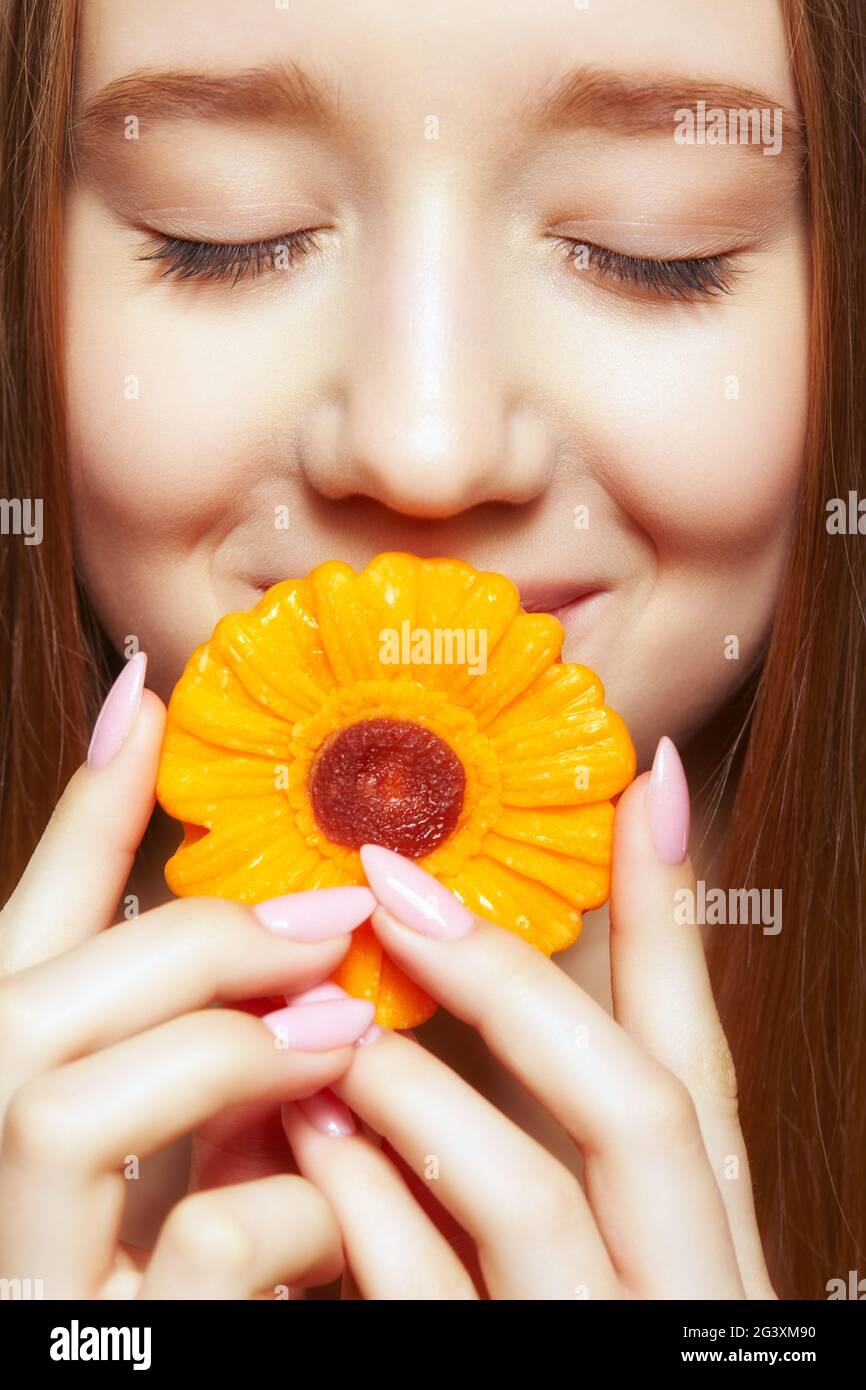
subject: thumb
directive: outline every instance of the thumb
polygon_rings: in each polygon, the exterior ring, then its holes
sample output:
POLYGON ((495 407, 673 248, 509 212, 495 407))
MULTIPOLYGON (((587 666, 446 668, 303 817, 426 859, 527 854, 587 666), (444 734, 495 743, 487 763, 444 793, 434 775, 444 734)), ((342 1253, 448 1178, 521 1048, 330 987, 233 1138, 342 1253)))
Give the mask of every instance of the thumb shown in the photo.
POLYGON ((111 923, 138 846, 154 807, 156 778, 165 719, 165 706, 155 694, 144 689, 146 655, 140 652, 129 661, 107 696, 95 728, 87 762, 72 776, 21 879, 3 913, 0 940, 0 975, 20 970, 57 955, 107 927, 111 923))

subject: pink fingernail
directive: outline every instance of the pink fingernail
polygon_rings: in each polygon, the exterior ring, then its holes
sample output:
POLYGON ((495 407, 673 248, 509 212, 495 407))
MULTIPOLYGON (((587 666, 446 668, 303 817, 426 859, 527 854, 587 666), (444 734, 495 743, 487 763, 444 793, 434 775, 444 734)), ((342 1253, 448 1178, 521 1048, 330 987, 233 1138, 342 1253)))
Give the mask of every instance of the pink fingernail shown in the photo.
POLYGON ((327 981, 303 991, 284 995, 287 1005, 315 1003, 323 1001, 348 999, 352 997, 343 989, 331 981, 327 981))
POLYGON ((335 1137, 347 1136, 357 1133, 357 1128, 351 1110, 328 1088, 323 1088, 310 1096, 299 1100, 297 1104, 309 1123, 322 1133, 335 1137))
POLYGON ((260 903, 252 908, 254 914, 269 931, 293 940, 311 942, 349 933, 369 917, 375 908, 376 901, 370 890, 362 886, 347 886, 304 891, 274 898, 260 903))
POLYGON ((658 857, 665 863, 671 865, 681 864, 686 859, 690 824, 690 801, 686 776, 677 749, 669 737, 665 736, 659 740, 654 759, 649 786, 649 821, 652 838, 658 857))
MULTIPOLYGON (((305 991, 292 995, 285 995, 287 1004, 306 1004, 329 1000, 346 999, 352 998, 343 989, 330 981, 326 981, 305 991)), ((367 1030, 357 1039, 356 1046, 366 1045, 374 1041, 382 1035, 382 1028, 373 1021, 367 1030)))
POLYGON ((356 1046, 360 1047, 365 1046, 375 1041, 382 1036, 383 1030, 379 1025, 373 1022, 364 1034, 358 1040, 356 1046))
POLYGON ((263 1015, 261 1021, 275 1033, 281 1046, 313 1051, 354 1044, 371 1024, 376 1009, 371 1001, 354 998, 331 981, 326 982, 293 995, 286 995, 287 1007, 263 1015))
POLYGON ((112 686, 103 704, 95 724, 87 755, 87 766, 97 769, 104 767, 119 751, 132 727, 140 707, 147 660, 146 654, 140 651, 131 658, 112 686))
POLYGON ((473 915, 440 883, 417 864, 382 846, 368 844, 361 847, 360 855, 370 886, 380 903, 401 922, 426 936, 441 940, 456 939, 465 935, 474 925, 473 915))

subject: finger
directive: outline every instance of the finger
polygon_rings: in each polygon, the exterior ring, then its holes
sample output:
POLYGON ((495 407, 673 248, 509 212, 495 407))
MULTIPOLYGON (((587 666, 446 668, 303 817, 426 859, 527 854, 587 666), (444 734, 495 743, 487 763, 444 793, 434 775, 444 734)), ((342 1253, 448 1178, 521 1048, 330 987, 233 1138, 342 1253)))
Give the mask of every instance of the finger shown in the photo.
POLYGON ((376 1040, 356 1050, 351 1068, 330 1086, 334 1093, 387 1140, 475 1242, 485 1285, 493 1299, 571 1299, 587 1288, 592 1298, 618 1298, 618 1281, 581 1186, 563 1165, 441 1061, 405 1037, 383 1030, 376 1040))
POLYGON ((276 1102, 309 1094, 334 1081, 352 1060, 351 1044, 368 1029, 375 1008, 368 1001, 347 998, 283 1009, 262 1019, 221 1008, 188 1014, 30 1081, 15 1094, 7 1111, 0 1154, 0 1273, 6 1277, 24 1277, 35 1267, 45 1282, 47 1297, 89 1297, 110 1267, 124 1204, 125 1176, 136 1176, 138 1160, 172 1142, 224 1108, 248 1101, 276 1102))
POLYGON ((324 1195, 311 1184, 298 1176, 281 1174, 188 1195, 169 1214, 160 1232, 137 1296, 141 1299, 250 1299, 257 1296, 286 1297, 291 1284, 311 1286, 327 1283, 338 1277, 345 1265, 339 1225, 324 1195))
POLYGON ((744 1286, 749 1297, 773 1297, 755 1214, 748 1160, 738 1117, 736 1076, 732 1056, 715 1004, 699 926, 678 921, 683 903, 695 903, 695 875, 684 851, 688 830, 688 793, 680 761, 671 740, 661 740, 652 775, 645 774, 622 794, 615 815, 611 902, 611 973, 615 1016, 633 1037, 686 1085, 693 1099, 708 1155, 725 1207, 744 1286), (652 828, 653 822, 666 859, 681 857, 681 862, 665 862, 657 850, 652 828))
POLYGON ((153 809, 157 769, 165 716, 164 705, 154 693, 142 689, 146 657, 141 652, 128 663, 108 697, 102 711, 118 710, 132 721, 124 742, 110 761, 99 767, 82 765, 71 778, 16 889, 0 918, 0 975, 20 970, 56 955, 104 929, 112 920, 132 866, 133 858, 153 809))
MULTIPOLYGON (((479 1032, 490 1049, 570 1134, 583 1151, 593 1212, 617 1269, 638 1297, 694 1296, 743 1297, 724 1210, 702 1143, 689 1091, 548 958, 515 933, 471 915, 446 888, 417 865, 386 849, 364 846, 361 853, 370 886, 382 904, 370 919, 386 953, 426 991, 479 1032), (450 939, 434 939, 430 930, 453 933, 450 939)), ((345 1084, 351 1086, 364 1058, 358 1058, 345 1084)), ((338 1086, 338 1094, 359 1109, 338 1086)))
POLYGON ((238 1000, 283 993, 296 994, 327 978, 336 969, 349 947, 351 930, 368 918, 376 903, 371 893, 362 886, 307 891, 265 902, 252 909, 217 897, 177 900, 99 934, 70 951, 0 980, 0 1044, 7 1059, 0 1091, 0 1115, 4 1100, 27 1080, 64 1063, 218 1000, 238 1000), (324 926, 334 935, 319 941, 303 939, 324 926))
MULTIPOLYGON (((276 1174, 300 1175, 298 1166, 287 1143, 280 1117, 280 1104, 266 1103, 245 1103, 221 1111, 198 1127, 192 1137, 187 1192, 194 1192, 254 1181, 276 1174)), ((283 1296, 292 1300, 304 1299, 304 1288, 292 1284, 283 1296)), ((256 1011, 265 1012, 266 1000, 256 1001, 256 1011)), ((263 1296, 273 1299, 272 1292, 263 1296)))
POLYGON ((257 1104, 246 1103, 219 1113, 196 1130, 191 1149, 188 1189, 193 1192, 279 1173, 298 1173, 299 1169, 288 1146, 281 1121, 279 1104, 257 1104))
POLYGON ((301 1172, 326 1195, 340 1223, 347 1258, 356 1284, 365 1300, 470 1300, 478 1298, 472 1280, 451 1246, 416 1201, 396 1169, 379 1147, 358 1132, 349 1109, 328 1089, 300 1103, 286 1102, 281 1108, 285 1132, 301 1172))

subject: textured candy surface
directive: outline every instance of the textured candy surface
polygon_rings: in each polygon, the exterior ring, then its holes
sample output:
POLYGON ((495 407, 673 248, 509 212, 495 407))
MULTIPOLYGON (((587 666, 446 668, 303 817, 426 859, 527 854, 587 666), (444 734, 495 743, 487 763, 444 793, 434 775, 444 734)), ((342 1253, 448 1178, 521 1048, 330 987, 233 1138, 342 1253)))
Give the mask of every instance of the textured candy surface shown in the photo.
POLYGON ((418 858, 433 851, 454 829, 462 807, 466 779, 462 765, 447 743, 429 730, 411 721, 380 719, 359 721, 331 736, 313 766, 309 783, 312 806, 317 822, 333 842, 358 848, 367 843, 382 845, 408 857, 418 858))

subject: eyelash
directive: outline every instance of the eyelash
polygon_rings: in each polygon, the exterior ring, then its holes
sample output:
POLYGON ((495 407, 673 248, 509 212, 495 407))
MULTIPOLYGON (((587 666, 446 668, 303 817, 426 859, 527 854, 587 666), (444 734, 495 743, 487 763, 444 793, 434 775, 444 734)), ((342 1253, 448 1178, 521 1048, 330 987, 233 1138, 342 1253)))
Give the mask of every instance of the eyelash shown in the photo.
MULTIPOLYGON (((602 274, 613 277, 626 285, 663 297, 684 300, 695 297, 707 299, 731 292, 733 273, 729 257, 721 255, 687 259, 637 258, 573 238, 559 237, 556 241, 569 261, 585 250, 589 264, 602 274)), ((231 279, 233 286, 247 276, 257 277, 270 264, 280 248, 284 248, 289 266, 319 247, 315 232, 305 229, 263 241, 235 243, 209 243, 162 236, 155 250, 138 258, 144 261, 166 262, 162 278, 192 279, 221 282, 231 279)))
POLYGON ((193 279, 222 282, 231 279, 233 286, 248 275, 257 276, 270 266, 278 252, 284 250, 289 265, 319 247, 315 232, 308 230, 300 230, 262 241, 235 243, 214 243, 161 236, 156 249, 138 259, 144 261, 165 261, 166 267, 161 278, 172 276, 182 280, 193 279))
POLYGON ((601 273, 615 278, 624 284, 663 298, 687 300, 697 297, 707 299, 732 292, 734 272, 730 256, 718 255, 701 258, 670 259, 632 257, 600 246, 560 236, 557 241, 568 260, 575 260, 579 252, 585 251, 588 263, 601 273))

